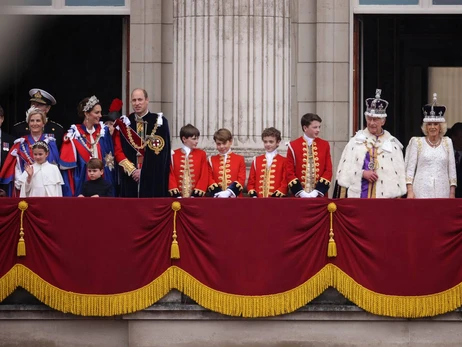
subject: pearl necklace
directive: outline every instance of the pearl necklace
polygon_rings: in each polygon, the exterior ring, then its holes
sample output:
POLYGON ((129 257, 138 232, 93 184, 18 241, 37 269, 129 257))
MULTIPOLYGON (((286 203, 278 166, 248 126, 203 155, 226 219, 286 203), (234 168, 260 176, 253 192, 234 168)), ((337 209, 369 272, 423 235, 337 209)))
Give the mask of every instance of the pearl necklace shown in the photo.
POLYGON ((426 136, 426 140, 429 145, 434 148, 438 147, 441 142, 441 138, 438 139, 436 143, 434 143, 427 137, 426 136))

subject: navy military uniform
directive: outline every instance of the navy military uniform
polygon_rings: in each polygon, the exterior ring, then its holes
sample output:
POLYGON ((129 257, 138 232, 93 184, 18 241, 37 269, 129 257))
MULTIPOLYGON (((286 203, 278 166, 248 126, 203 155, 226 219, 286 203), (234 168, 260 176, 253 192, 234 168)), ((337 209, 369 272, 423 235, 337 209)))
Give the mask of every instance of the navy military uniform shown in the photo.
MULTIPOLYGON (((55 138, 58 149, 60 149, 62 142, 64 134, 64 130, 62 125, 49 119, 48 120, 44 128, 44 134, 55 138)), ((45 91, 41 89, 34 88, 29 91, 29 95, 31 96, 30 103, 36 103, 51 106, 56 104, 56 100, 52 95, 45 91)), ((17 123, 13 127, 13 131, 16 138, 18 138, 29 134, 30 130, 27 121, 22 121, 17 123)))

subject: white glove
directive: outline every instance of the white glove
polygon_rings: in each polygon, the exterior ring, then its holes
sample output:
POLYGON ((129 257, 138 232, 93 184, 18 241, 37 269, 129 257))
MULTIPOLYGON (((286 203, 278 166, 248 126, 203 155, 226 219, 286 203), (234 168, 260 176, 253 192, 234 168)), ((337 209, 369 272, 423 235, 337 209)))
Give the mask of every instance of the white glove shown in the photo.
POLYGON ((318 196, 319 194, 320 193, 316 190, 313 190, 313 191, 309 193, 310 198, 311 197, 315 197, 314 198, 318 196))
POLYGON ((309 195, 312 193, 308 193, 304 191, 301 191, 298 195, 298 197, 303 198, 309 198, 313 196, 309 195))
POLYGON ((223 191, 219 192, 214 195, 215 198, 228 198, 232 196, 232 192, 228 190, 223 191))

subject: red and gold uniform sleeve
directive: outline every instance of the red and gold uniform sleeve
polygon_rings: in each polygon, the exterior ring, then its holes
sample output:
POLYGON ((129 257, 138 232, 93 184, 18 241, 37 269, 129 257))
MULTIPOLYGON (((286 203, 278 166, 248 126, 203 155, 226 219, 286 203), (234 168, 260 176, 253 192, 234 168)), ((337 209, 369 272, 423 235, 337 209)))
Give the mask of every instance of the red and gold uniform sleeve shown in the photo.
POLYGON ((303 189, 299 178, 296 171, 296 164, 297 166, 295 151, 293 147, 297 143, 293 140, 288 146, 287 154, 286 159, 286 174, 288 187, 290 188, 292 193, 295 195, 303 189))
POLYGON ((169 184, 168 191, 171 197, 178 197, 180 196, 180 192, 179 187, 176 176, 177 172, 175 171, 176 167, 176 165, 175 160, 177 155, 177 151, 175 151, 173 155, 172 155, 170 167, 169 180, 169 184))
POLYGON ((204 196, 207 190, 209 183, 209 166, 207 162, 207 157, 205 151, 197 149, 193 150, 194 156, 194 162, 196 174, 196 183, 192 195, 197 197, 204 196))
POLYGON ((276 165, 275 178, 275 185, 276 190, 272 194, 273 197, 282 197, 287 195, 288 188, 287 175, 287 159, 282 156, 278 154, 275 158, 276 162, 272 163, 276 165))
POLYGON ((329 142, 321 139, 316 139, 318 147, 318 155, 319 171, 317 171, 317 178, 316 176, 317 181, 315 189, 319 191, 324 195, 327 195, 330 185, 332 178, 332 163, 330 151, 330 147, 329 142))
POLYGON ((122 136, 120 132, 121 131, 116 128, 115 127, 112 137, 114 146, 115 158, 118 165, 122 167, 125 173, 129 176, 136 170, 136 165, 129 160, 128 160, 123 150, 121 142, 120 136, 122 136))

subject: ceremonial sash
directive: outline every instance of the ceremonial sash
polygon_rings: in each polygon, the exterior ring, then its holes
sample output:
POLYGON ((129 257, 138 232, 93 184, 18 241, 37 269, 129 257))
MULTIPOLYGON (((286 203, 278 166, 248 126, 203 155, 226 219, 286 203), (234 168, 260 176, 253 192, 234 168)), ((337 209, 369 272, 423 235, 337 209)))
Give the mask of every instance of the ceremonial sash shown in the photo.
POLYGON ((143 156, 144 156, 145 153, 144 148, 145 145, 143 141, 136 131, 130 126, 125 124, 121 119, 117 119, 115 122, 114 127, 118 127, 119 130, 127 142, 135 151, 143 156))

